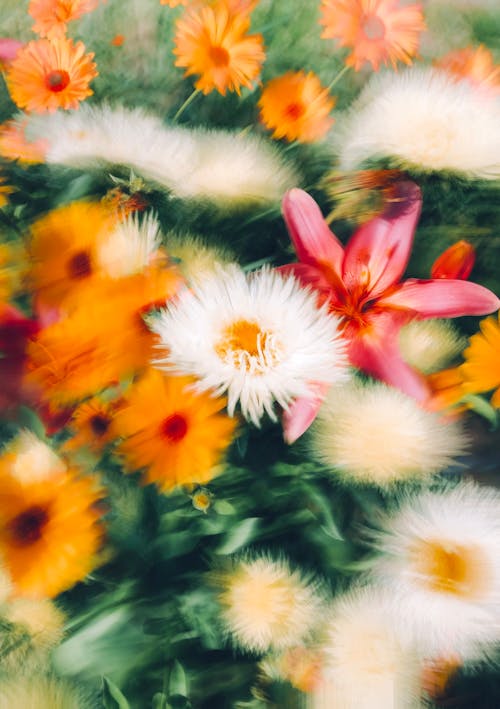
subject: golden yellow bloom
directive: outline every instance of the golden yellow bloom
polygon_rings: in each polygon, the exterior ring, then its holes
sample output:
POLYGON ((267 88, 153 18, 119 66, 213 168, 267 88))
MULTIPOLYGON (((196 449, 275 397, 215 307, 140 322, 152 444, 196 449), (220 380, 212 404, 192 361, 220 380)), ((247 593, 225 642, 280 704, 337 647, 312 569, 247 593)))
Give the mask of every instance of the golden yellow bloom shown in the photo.
POLYGON ((259 103, 261 120, 268 129, 273 130, 273 138, 285 138, 290 141, 313 142, 323 137, 334 122, 329 116, 335 104, 335 100, 330 96, 327 89, 322 87, 318 77, 312 72, 297 71, 286 73, 269 81, 264 88, 259 103))
POLYGON ((239 94, 242 86, 252 88, 252 82, 258 78, 265 55, 263 47, 263 40, 261 34, 251 35, 247 34, 250 24, 248 12, 232 13, 224 0, 220 0, 216 4, 207 6, 188 8, 176 24, 175 46, 174 53, 177 57, 175 65, 186 68, 185 76, 200 75, 194 86, 206 95, 215 89, 224 96, 228 90, 239 94))
POLYGON ((75 433, 63 446, 63 450, 74 450, 82 447, 86 447, 95 452, 100 452, 109 443, 113 440, 113 434, 110 427, 119 403, 106 401, 96 396, 80 405, 74 411, 67 426, 75 433))
POLYGON ((93 53, 85 54, 85 46, 81 41, 74 44, 72 39, 62 38, 57 40, 42 39, 30 42, 20 49, 6 74, 7 85, 12 99, 18 107, 35 112, 52 112, 59 108, 68 109, 76 109, 81 101, 94 93, 89 87, 91 80, 97 76, 96 65, 92 61, 93 53))
POLYGON ((17 160, 22 163, 39 163, 44 161, 44 157, 48 144, 46 140, 40 139, 33 141, 28 140, 25 133, 26 121, 19 119, 11 119, 0 125, 0 156, 9 160, 17 160))
POLYGON ((67 29, 67 23, 93 10, 97 7, 99 0, 31 0, 29 5, 28 12, 35 21, 33 31, 42 37, 57 38, 63 38, 67 29))
POLYGON ((493 95, 500 94, 500 66, 495 64, 491 51, 482 44, 477 47, 468 47, 458 50, 454 50, 435 62, 435 65, 454 77, 458 80, 464 79, 473 85, 478 87, 493 95))
POLYGON ((491 401, 492 406, 500 409, 500 312, 498 317, 489 317, 480 322, 480 332, 471 337, 469 346, 464 352, 465 363, 459 368, 464 381, 463 388, 468 393, 475 393, 488 392, 495 389, 491 401))
POLYGON ((156 483, 162 491, 168 492, 178 485, 204 484, 212 479, 219 471, 216 467, 232 440, 237 423, 221 412, 226 404, 225 398, 195 393, 190 386, 194 382, 190 377, 166 376, 151 368, 132 388, 122 409, 117 414, 112 425, 115 435, 126 438, 116 449, 124 460, 126 468, 131 472, 144 469, 144 478, 149 483, 156 483))
POLYGON ((346 64, 358 71, 368 62, 376 72, 380 68, 380 64, 390 64, 395 68, 398 61, 408 64, 412 63, 411 59, 417 53, 419 37, 425 26, 421 5, 417 3, 411 4, 403 3, 399 0, 322 0, 321 10, 322 14, 321 24, 325 27, 321 37, 338 39, 341 46, 350 48, 353 52, 346 58, 346 64))

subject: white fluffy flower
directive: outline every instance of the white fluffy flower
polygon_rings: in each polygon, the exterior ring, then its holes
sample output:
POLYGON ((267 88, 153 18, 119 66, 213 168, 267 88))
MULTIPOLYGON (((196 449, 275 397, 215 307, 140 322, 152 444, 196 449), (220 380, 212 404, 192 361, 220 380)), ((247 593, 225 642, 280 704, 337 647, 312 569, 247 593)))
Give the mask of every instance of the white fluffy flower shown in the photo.
POLYGON ((425 657, 450 657, 458 654, 464 661, 477 659, 488 653, 492 646, 500 640, 500 495, 497 491, 470 483, 461 483, 455 488, 436 492, 428 491, 406 500, 395 514, 387 518, 382 531, 375 536, 375 544, 381 555, 372 572, 377 581, 391 590, 399 617, 396 622, 413 641, 425 657))
POLYGON ((344 170, 355 169, 368 159, 390 158, 394 165, 422 171, 450 171, 494 180, 500 176, 500 102, 485 96, 465 82, 458 82, 441 70, 415 67, 397 74, 391 72, 372 78, 337 132, 340 168, 344 170))
POLYGON ((160 337, 161 345, 166 351, 165 357, 157 362, 158 366, 196 376, 198 390, 213 390, 217 395, 227 392, 229 414, 233 415, 238 402, 245 417, 257 426, 265 413, 276 421, 275 402, 286 409, 294 398, 311 396, 311 381, 330 383, 346 377, 346 359, 344 343, 340 338, 337 318, 328 314, 325 308, 317 309, 315 294, 301 287, 293 277, 285 277, 266 268, 247 276, 236 266, 229 266, 210 275, 191 290, 184 290, 150 325, 160 337))
POLYGON ((419 695, 419 664, 415 653, 401 641, 394 631, 390 600, 379 589, 362 588, 349 592, 333 602, 330 621, 324 628, 326 639, 323 650, 325 660, 322 679, 313 693, 308 706, 312 709, 415 709, 421 706, 419 695))
POLYGON ((140 222, 137 214, 129 215, 118 224, 107 238, 98 246, 97 259, 98 264, 106 274, 113 278, 119 278, 141 272, 151 261, 161 245, 161 239, 160 226, 154 214, 150 213, 140 222))
POLYGON ((401 392, 382 383, 363 384, 353 381, 331 389, 311 429, 310 448, 312 455, 349 482, 372 484, 382 488, 397 481, 425 479, 447 467, 457 455, 463 453, 465 444, 463 432, 460 423, 442 420, 438 415, 422 409, 416 401, 401 392))
POLYGON ((414 320, 401 328, 399 335, 399 347, 404 360, 409 364, 425 374, 429 374, 440 370, 449 365, 452 360, 460 354, 467 345, 467 341, 448 320, 432 319, 430 320, 414 320))
POLYGON ((42 138, 48 141, 45 162, 84 169, 107 168, 113 165, 125 165, 144 178, 154 181, 180 197, 206 199, 228 203, 251 201, 264 202, 278 202, 287 189, 297 184, 298 178, 293 169, 281 158, 277 149, 268 141, 257 136, 247 136, 234 132, 164 125, 158 117, 146 113, 140 109, 112 108, 105 106, 93 107, 84 104, 78 112, 59 113, 30 117, 27 132, 31 139, 42 138))
POLYGON ((241 560, 235 563, 235 567, 221 579, 222 589, 219 597, 222 619, 234 642, 246 650, 264 652, 271 649, 280 650, 300 642, 308 634, 318 621, 323 607, 323 600, 316 584, 303 578, 299 572, 291 570, 289 564, 283 560, 273 560, 264 556, 251 560, 241 560))
POLYGON ((6 447, 2 455, 2 463, 5 470, 22 484, 36 483, 64 473, 68 469, 66 465, 49 446, 28 430, 22 430, 6 447))

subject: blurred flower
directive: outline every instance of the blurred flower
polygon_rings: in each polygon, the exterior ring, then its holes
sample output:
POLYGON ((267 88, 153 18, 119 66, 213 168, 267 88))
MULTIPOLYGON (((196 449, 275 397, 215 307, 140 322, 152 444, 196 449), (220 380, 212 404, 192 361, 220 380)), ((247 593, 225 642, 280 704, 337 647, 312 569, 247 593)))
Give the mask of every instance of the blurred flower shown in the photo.
POLYGON ((193 494, 191 498, 193 507, 199 511, 207 512, 211 505, 211 501, 212 497, 211 493, 205 488, 198 488, 193 494))
POLYGON ((346 709, 415 709, 420 706, 419 663, 416 655, 398 634, 399 628, 395 628, 390 599, 379 589, 366 587, 352 590, 334 600, 330 612, 330 619, 324 627, 325 632, 323 682, 318 683, 308 706, 312 709, 328 709, 335 707, 346 709))
POLYGON ((224 398, 195 393, 192 389, 193 379, 176 376, 167 377, 151 368, 128 392, 122 407, 113 420, 112 429, 114 436, 126 438, 117 448, 117 452, 123 459, 126 468, 130 471, 144 470, 144 478, 147 483, 156 483, 163 492, 169 492, 178 485, 202 484, 211 480, 218 472, 216 466, 231 443, 235 430, 235 422, 221 412, 227 402, 224 398))
POLYGON ((6 71, 16 56, 19 49, 23 46, 23 42, 10 38, 0 38, 0 71, 6 71))
POLYGON ((73 434, 63 447, 65 451, 73 450, 83 447, 87 447, 94 452, 101 452, 107 444, 114 440, 114 436, 111 426, 112 422, 121 402, 107 401, 103 398, 96 396, 78 406, 67 423, 68 427, 73 434))
POLYGON ((8 444, 2 452, 0 459, 0 474, 6 474, 14 478, 22 485, 41 482, 54 475, 64 474, 68 468, 65 462, 54 452, 52 448, 28 430, 22 430, 8 444))
POLYGON ((265 555, 254 559, 235 560, 231 571, 227 572, 221 580, 221 591, 219 598, 223 623, 229 632, 234 643, 244 650, 261 653, 270 649, 279 650, 295 645, 308 635, 315 624, 320 620, 323 609, 323 599, 316 584, 302 576, 299 571, 292 571, 288 563, 283 560, 275 561, 265 555))
POLYGON ((468 278, 473 268, 475 260, 475 250, 471 243, 464 240, 460 240, 449 247, 436 259, 431 268, 431 278, 439 278, 466 279, 468 278))
POLYGON ((80 17, 96 8, 100 0, 30 0, 28 11, 29 15, 36 21, 31 29, 42 37, 55 38, 59 39, 64 38, 67 28, 67 23, 80 17))
POLYGON ((466 340, 450 321, 437 319, 423 321, 416 319, 403 326, 399 333, 398 343, 403 360, 412 367, 425 374, 435 372, 446 366, 462 352, 466 344, 466 340))
POLYGON ((461 49, 452 51, 434 63, 435 66, 445 71, 457 80, 464 80, 477 87, 494 96, 500 94, 500 66, 495 65, 492 53, 488 48, 483 45, 475 47, 468 47, 461 49))
POLYGON ((165 238, 165 243, 169 256, 175 261, 176 265, 188 284, 193 284, 203 281, 206 277, 214 276, 227 264, 236 260, 235 256, 222 246, 210 246, 199 238, 189 235, 177 235, 173 233, 168 233, 165 238))
POLYGON ((97 247, 96 254, 96 260, 100 268, 108 276, 112 278, 120 278, 138 273, 153 263, 157 259, 161 258, 160 246, 162 241, 159 222, 153 213, 147 213, 141 221, 136 212, 125 217, 114 225, 112 230, 101 242, 97 247))
POLYGON ((109 190, 104 196, 101 201, 107 208, 121 216, 128 216, 136 212, 141 212, 148 208, 149 202, 148 198, 142 190, 128 192, 121 187, 116 187, 109 190))
POLYGON ((277 655, 268 655, 258 666, 266 676, 273 680, 286 681, 301 692, 307 693, 312 692, 321 680, 321 670, 324 660, 322 650, 318 648, 299 645, 285 650, 277 655))
POLYGON ((28 395, 23 383, 23 379, 27 358, 27 348, 29 339, 35 335, 39 328, 39 324, 34 320, 26 317, 18 309, 8 305, 0 304, 0 351, 2 355, 0 359, 0 407, 4 412, 17 407, 22 403, 26 403, 28 395))
POLYGON ((414 640, 424 657, 448 657, 457 654, 462 661, 476 660, 487 654, 500 639, 500 628, 497 618, 500 595, 500 574, 498 552, 500 541, 500 494, 492 488, 480 487, 472 483, 460 483, 454 488, 425 492, 402 499, 399 508, 385 520, 380 531, 374 533, 374 544, 380 555, 372 567, 372 575, 377 582, 388 589, 394 598, 394 626, 403 628, 408 641, 414 640))
POLYGON ((459 366, 446 369, 428 375, 427 380, 431 393, 428 403, 428 409, 439 411, 452 408, 455 415, 466 410, 467 405, 461 402, 462 398, 467 394, 464 388, 464 381, 461 372, 461 368, 459 366))
POLYGON ((500 409, 500 313, 498 318, 491 317, 481 321, 480 326, 481 331, 470 338, 469 345, 463 354, 465 361, 460 370, 464 382, 463 387, 465 392, 470 393, 486 392, 495 389, 491 401, 492 406, 500 409))
POLYGON ((348 482, 369 484, 384 488, 398 481, 425 480, 449 466, 453 459, 463 453, 467 443, 461 428, 458 424, 441 420, 439 416, 421 408, 415 400, 392 388, 380 383, 364 384, 353 382, 342 386, 332 387, 311 429, 310 446, 311 455, 323 463, 348 482))
POLYGON ((420 34, 426 28, 420 3, 410 4, 395 0, 322 0, 321 10, 322 14, 321 24, 325 27, 321 37, 338 39, 343 47, 348 47, 354 51, 346 59, 346 64, 359 71, 367 61, 377 72, 381 63, 386 65, 391 64, 395 69, 398 60, 411 65, 411 58, 417 53, 420 34))
POLYGON ((428 661, 424 665, 422 671, 421 683, 424 691, 431 699, 437 699, 443 696, 451 678, 452 678, 461 665, 460 658, 455 655, 451 655, 446 658, 440 658, 428 661))
POLYGON ((10 65, 6 75, 7 85, 12 99, 18 107, 37 112, 54 111, 59 108, 68 109, 77 109, 80 102, 92 94, 89 84, 97 75, 96 66, 92 61, 93 53, 85 54, 85 47, 82 42, 73 43, 72 39, 63 38, 53 41, 42 39, 29 42, 20 50, 10 65))
POLYGON ((247 12, 231 13, 226 2, 220 0, 212 5, 188 8, 176 23, 175 46, 174 53, 177 57, 174 65, 186 68, 185 76, 196 74, 200 76, 194 85, 206 95, 215 89, 224 96, 227 90, 240 94, 242 86, 252 89, 252 82, 258 78, 265 57, 262 35, 247 35, 250 24, 247 12))
POLYGON ((48 142, 41 138, 31 141, 27 137, 25 133, 26 121, 21 118, 14 118, 0 125, 0 156, 9 160, 17 160, 21 163, 38 163, 43 162, 45 152, 48 142))
POLYGON ((264 86, 259 103, 261 120, 267 128, 274 131, 272 137, 277 139, 285 138, 289 141, 313 142, 322 138, 333 124, 334 120, 328 116, 335 106, 335 101, 329 94, 328 89, 323 88, 317 76, 312 72, 307 73, 303 71, 289 72, 272 79, 264 86))
POLYGON ((345 249, 329 229, 316 202, 305 191, 294 189, 287 194, 283 203, 284 216, 300 262, 283 268, 317 290, 321 301, 327 303, 330 311, 343 319, 341 327, 349 348, 348 352, 351 363, 360 369, 398 388, 421 401, 427 398, 429 391, 422 377, 404 362, 399 351, 398 338, 401 327, 416 316, 421 319, 490 313, 499 307, 500 300, 486 288, 466 281, 449 279, 427 280, 410 279, 400 282, 408 262, 421 202, 419 188, 411 182, 401 182, 398 186, 399 199, 388 204, 384 213, 358 228, 345 249))
POLYGON ((43 480, 19 479, 1 470, 2 462, 0 458, 0 553, 11 576, 16 594, 35 598, 55 596, 82 580, 95 564, 102 531, 97 523, 100 515, 95 504, 103 494, 92 478, 82 478, 70 471, 63 472, 57 467, 47 473, 43 480))
POLYGON ((185 290, 152 323, 152 328, 160 336, 161 346, 167 351, 158 364, 166 369, 175 369, 200 378, 197 387, 201 390, 213 390, 218 394, 228 391, 228 411, 232 417, 239 402, 244 418, 259 426, 264 413, 276 421, 275 403, 286 409, 294 398, 310 395, 312 380, 328 383, 341 380, 347 375, 343 344, 339 338, 337 318, 326 315, 325 309, 317 309, 315 296, 300 286, 296 280, 264 269, 247 276, 236 266, 229 266, 194 286, 192 290, 185 290))
POLYGON ((343 124, 338 126, 336 136, 341 170, 354 170, 370 159, 388 158, 392 167, 398 167, 418 173, 442 171, 489 179, 497 179, 500 174, 500 139, 497 129, 500 113, 497 103, 486 100, 477 89, 462 83, 457 83, 447 74, 434 68, 412 68, 398 74, 390 73, 375 77, 370 81, 350 110, 343 124))
POLYGON ((27 676, 21 673, 19 676, 13 675, 0 682, 0 709, 13 709, 13 707, 23 707, 31 709, 78 709, 93 709, 95 703, 76 687, 63 680, 44 674, 27 676))

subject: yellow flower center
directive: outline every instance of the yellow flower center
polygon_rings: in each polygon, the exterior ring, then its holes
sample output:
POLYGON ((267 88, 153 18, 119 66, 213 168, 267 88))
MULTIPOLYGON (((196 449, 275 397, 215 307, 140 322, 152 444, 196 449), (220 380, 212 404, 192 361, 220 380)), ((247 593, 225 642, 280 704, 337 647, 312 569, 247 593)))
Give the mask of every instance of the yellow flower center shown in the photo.
POLYGON ((416 571, 425 585, 433 591, 452 594, 459 597, 466 598, 476 597, 482 594, 488 585, 490 575, 484 555, 476 546, 471 545, 467 546, 453 543, 445 543, 437 541, 423 541, 414 548, 413 554, 416 571))
POLYGON ((262 373, 266 367, 272 366, 277 363, 281 349, 272 332, 262 330, 257 322, 249 320, 240 319, 226 326, 219 341, 215 346, 215 352, 225 363, 229 363, 239 368, 257 374, 262 373))
POLYGON ((44 528, 49 519, 48 513, 46 509, 40 506, 34 505, 18 515, 9 523, 8 527, 14 544, 21 546, 27 546, 36 542, 41 538, 44 528))
POLYGON ((382 20, 376 14, 366 14, 361 21, 361 28, 366 38, 367 39, 373 41, 379 41, 384 39, 386 32, 386 28, 382 20))
POLYGON ((48 90, 57 93, 62 91, 69 85, 70 81, 70 77, 68 73, 64 70, 53 70, 46 75, 45 79, 45 83, 48 90))
POLYGON ((230 56, 228 52, 225 48, 218 46, 211 46, 208 51, 209 57, 212 62, 217 68, 226 67, 229 65, 230 60, 230 56))

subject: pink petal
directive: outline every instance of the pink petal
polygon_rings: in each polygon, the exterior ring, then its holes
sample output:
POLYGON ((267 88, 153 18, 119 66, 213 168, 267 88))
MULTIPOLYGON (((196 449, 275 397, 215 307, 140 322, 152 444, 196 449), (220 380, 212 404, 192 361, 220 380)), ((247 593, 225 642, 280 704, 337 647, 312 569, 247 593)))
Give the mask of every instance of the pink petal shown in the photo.
POLYGON ((17 40, 10 38, 0 38, 0 67, 4 66, 5 67, 15 58, 19 50, 23 45, 23 43, 17 40))
POLYGON ((292 275, 304 286, 319 291, 319 294, 323 296, 323 300, 329 300, 335 303, 338 302, 337 292, 333 289, 332 284, 327 278, 322 270, 310 265, 303 263, 293 263, 278 267, 276 270, 284 276, 292 275))
POLYGON ((331 231, 325 221, 319 207, 315 201, 309 194, 302 190, 295 188, 286 193, 282 205, 283 215, 298 257, 301 262, 311 265, 327 264, 338 276, 341 272, 344 250, 342 245, 331 231))
POLYGON ((500 301, 494 293, 483 286, 462 280, 445 279, 433 280, 426 280, 408 279, 390 295, 380 299, 377 303, 383 307, 392 307, 405 309, 413 311, 423 318, 442 317, 457 317, 467 315, 485 315, 496 311, 500 306, 500 301))
POLYGON ((397 201, 389 203, 384 214, 361 226, 355 233, 346 247, 343 268, 343 279, 346 286, 351 291, 362 286, 370 299, 378 297, 389 287, 398 282, 403 274, 409 259, 415 227, 420 213, 421 201, 420 190, 414 183, 406 181, 398 185, 397 201))
POLYGON ((295 400, 288 409, 283 412, 282 419, 284 440, 288 444, 294 443, 299 437, 303 435, 313 422, 316 417, 330 386, 322 383, 317 382, 313 384, 314 393, 309 397, 303 397, 295 400))

